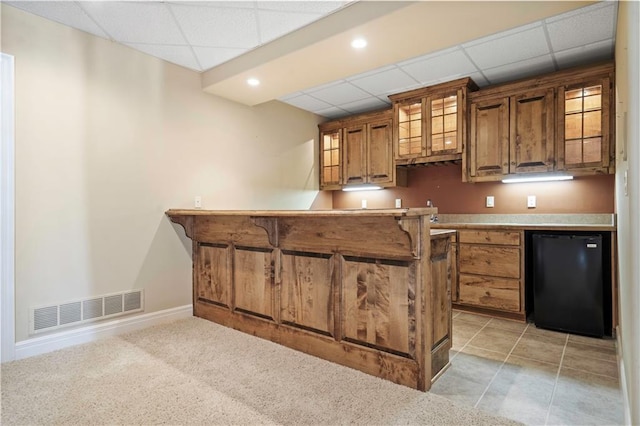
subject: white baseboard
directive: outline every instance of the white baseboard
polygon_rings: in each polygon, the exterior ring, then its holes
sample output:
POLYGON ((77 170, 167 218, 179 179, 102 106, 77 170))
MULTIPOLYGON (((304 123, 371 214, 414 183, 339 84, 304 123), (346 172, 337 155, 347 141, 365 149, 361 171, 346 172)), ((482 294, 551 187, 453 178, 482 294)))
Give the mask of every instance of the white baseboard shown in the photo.
POLYGON ((620 385, 623 399, 624 409, 625 425, 631 425, 631 419, 630 402, 628 396, 628 390, 627 385, 624 365, 623 358, 621 340, 621 333, 620 326, 617 326, 616 329, 617 350, 618 354, 617 358, 618 362, 620 385))
POLYGON ((50 352, 56 350, 96 340, 102 338, 121 334, 189 317, 193 315, 192 304, 146 314, 131 316, 89 326, 33 338, 15 344, 15 359, 22 359, 50 352))

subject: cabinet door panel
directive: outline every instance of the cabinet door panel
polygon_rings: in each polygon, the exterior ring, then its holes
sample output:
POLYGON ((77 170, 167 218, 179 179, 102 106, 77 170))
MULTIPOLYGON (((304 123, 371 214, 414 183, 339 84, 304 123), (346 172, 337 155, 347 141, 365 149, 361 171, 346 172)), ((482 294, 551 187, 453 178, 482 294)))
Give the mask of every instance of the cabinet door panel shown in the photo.
POLYGON ((338 189, 342 183, 342 161, 341 157, 342 149, 342 129, 337 129, 332 131, 327 131, 321 132, 320 139, 320 150, 321 154, 320 159, 320 189, 338 189))
POLYGON ((494 100, 475 102, 471 104, 471 125, 469 176, 471 181, 498 180, 509 171, 509 98, 499 98, 494 100))
POLYGON ((415 323, 416 319, 415 290, 412 286, 415 281, 415 272, 408 262, 399 262, 345 257, 343 269, 344 335, 346 339, 405 355, 415 355, 415 323))
POLYGON ((271 249, 244 247, 235 247, 234 263, 235 267, 234 288, 235 308, 244 312, 251 313, 264 318, 273 319, 274 307, 274 299, 273 295, 274 291, 274 268, 275 260, 271 249))
POLYGON ((507 247, 480 245, 473 245, 461 244, 459 248, 459 268, 460 274, 466 273, 520 279, 520 247, 507 247))
POLYGON ((523 173, 552 171, 554 167, 555 146, 554 141, 554 89, 545 90, 512 96, 510 100, 510 115, 511 119, 510 134, 510 154, 511 160, 510 173, 523 173))
POLYGON ((346 184, 366 183, 366 154, 365 141, 366 135, 365 130, 365 126, 352 127, 345 129, 344 146, 344 180, 346 184))
POLYGON ((198 249, 197 258, 194 266, 196 297, 201 300, 225 306, 230 306, 231 265, 230 248, 226 245, 198 243, 198 249))
POLYGON ((311 253, 282 251, 281 278, 282 282, 281 289, 281 321, 290 323, 322 332, 329 335, 333 335, 333 317, 329 314, 333 311, 332 296, 332 278, 331 255, 323 255, 311 253))
POLYGON ((368 171, 367 169, 368 182, 375 183, 384 183, 393 182, 393 177, 395 169, 393 156, 392 133, 392 122, 390 119, 379 122, 372 123, 367 126, 368 134, 368 146, 367 159, 368 171))
POLYGON ((432 349, 441 342, 450 337, 451 321, 451 290, 452 274, 453 270, 452 266, 451 237, 449 238, 435 238, 431 239, 431 266, 432 288, 431 292, 432 310, 432 317, 433 331, 431 345, 432 349))
POLYGON ((504 279, 460 274, 460 292, 459 303, 464 304, 472 305, 485 308, 492 308, 505 311, 520 312, 520 281, 512 279, 504 279))

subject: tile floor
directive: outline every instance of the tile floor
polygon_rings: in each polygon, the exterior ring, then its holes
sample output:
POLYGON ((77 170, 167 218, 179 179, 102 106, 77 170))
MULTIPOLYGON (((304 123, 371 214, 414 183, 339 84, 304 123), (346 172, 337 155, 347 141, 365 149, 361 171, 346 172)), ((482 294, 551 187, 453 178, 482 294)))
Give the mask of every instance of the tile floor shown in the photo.
POLYGON ((450 354, 451 366, 434 384, 430 391, 454 401, 531 425, 620 425, 624 423, 623 404, 618 375, 615 340, 592 338, 539 329, 535 325, 455 311, 453 317, 453 347, 450 354))

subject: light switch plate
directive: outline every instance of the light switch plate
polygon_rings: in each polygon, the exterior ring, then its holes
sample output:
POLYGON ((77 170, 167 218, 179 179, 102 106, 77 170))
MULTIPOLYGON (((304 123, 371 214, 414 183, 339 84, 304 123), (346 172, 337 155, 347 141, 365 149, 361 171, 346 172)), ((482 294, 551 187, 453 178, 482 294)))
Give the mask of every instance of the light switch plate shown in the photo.
POLYGON ((401 208, 402 206, 402 202, 400 198, 396 199, 395 200, 395 208, 401 208))
POLYGON ((195 196, 194 201, 194 206, 197 210, 198 209, 202 208, 202 201, 201 196, 195 196))
POLYGON ((494 203, 494 196, 487 196, 486 199, 486 207, 489 208, 493 208, 495 204, 494 203))
POLYGON ((527 198, 527 207, 530 208, 535 208, 536 206, 536 196, 534 195, 529 195, 527 198))
POLYGON ((362 209, 366 209, 367 207, 367 201, 368 200, 364 199, 361 201, 361 205, 362 209))

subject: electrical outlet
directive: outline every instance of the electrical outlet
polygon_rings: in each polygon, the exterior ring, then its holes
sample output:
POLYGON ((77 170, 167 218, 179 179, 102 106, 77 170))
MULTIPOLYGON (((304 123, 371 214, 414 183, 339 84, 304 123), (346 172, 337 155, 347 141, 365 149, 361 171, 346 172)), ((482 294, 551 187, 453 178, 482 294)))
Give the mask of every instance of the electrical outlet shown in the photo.
POLYGON ((202 208, 202 203, 201 196, 195 196, 194 201, 194 207, 197 209, 202 208))
POLYGON ((367 207, 367 200, 365 199, 363 199, 361 203, 361 205, 362 209, 366 209, 367 207))
POLYGON ((530 208, 535 208, 536 206, 536 196, 534 195, 529 195, 527 198, 527 207, 530 208))
POLYGON ((489 208, 493 208, 495 204, 494 203, 494 196, 487 196, 486 199, 486 207, 489 208))
POLYGON ((401 199, 397 198, 399 199, 395 199, 395 208, 400 208, 402 207, 402 203, 401 199))

